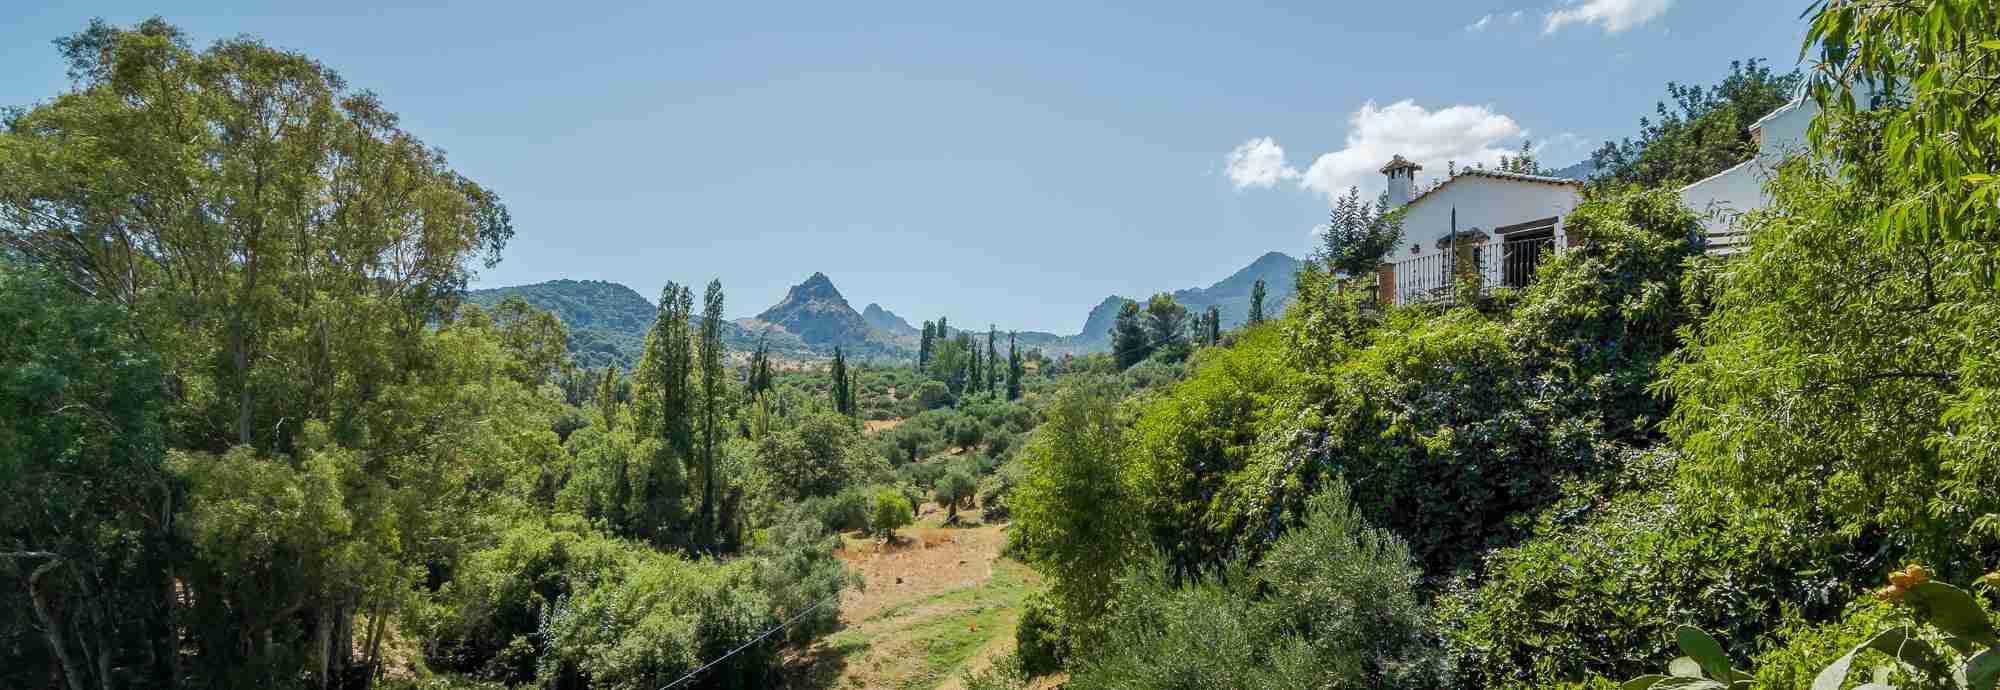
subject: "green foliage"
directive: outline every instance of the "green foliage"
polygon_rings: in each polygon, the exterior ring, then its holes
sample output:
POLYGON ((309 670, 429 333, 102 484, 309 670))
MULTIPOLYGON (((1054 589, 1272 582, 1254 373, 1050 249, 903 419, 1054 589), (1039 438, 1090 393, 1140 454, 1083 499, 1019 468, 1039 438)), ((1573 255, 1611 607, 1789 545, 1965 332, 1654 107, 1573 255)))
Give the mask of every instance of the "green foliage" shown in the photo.
POLYGON ((1389 533, 1368 526, 1349 504, 1347 494, 1336 481, 1329 490, 1312 498, 1302 523, 1277 542, 1261 567, 1239 560, 1195 583, 1182 585, 1163 575, 1157 562, 1141 566, 1121 581, 1105 652, 1079 662, 1069 688, 1160 688, 1439 687, 1446 681, 1446 670, 1425 610, 1414 591, 1419 572, 1401 542, 1389 533))
POLYGON ((1021 615, 1015 631, 1016 651, 1022 671, 1029 676, 1042 676, 1058 672, 1066 665, 1070 655, 1068 627, 1064 620, 1063 608, 1045 591, 1032 594, 1023 602, 1021 615))
POLYGON ((961 504, 972 498, 977 488, 973 473, 958 469, 952 469, 939 478, 933 487, 933 501, 948 508, 949 518, 955 518, 961 504))
POLYGON ((1141 316, 1141 307, 1135 302, 1127 301, 1120 307, 1110 333, 1113 355, 1120 370, 1147 359, 1154 347, 1141 316))
POLYGON ((812 497, 833 495, 844 487, 886 477, 888 466, 877 456, 868 452, 853 420, 830 412, 809 416, 792 429, 768 435, 757 442, 754 472, 761 497, 776 504, 812 497))
POLYGON ((816 518, 827 532, 836 532, 866 530, 872 507, 870 491, 858 486, 849 486, 830 496, 817 497, 806 500, 803 504, 816 518))
POLYGON ((1318 262, 1322 262, 1328 272, 1345 277, 1372 275, 1383 258, 1402 243, 1404 211, 1389 204, 1386 190, 1374 203, 1362 202, 1358 187, 1351 187, 1347 194, 1339 198, 1330 212, 1328 225, 1319 230, 1318 262))
POLYGON ((1656 118, 1641 118, 1639 138, 1605 143, 1591 155, 1597 181, 1610 185, 1665 189, 1679 187, 1722 172, 1750 158, 1758 149, 1750 128, 1759 119, 1793 100, 1802 81, 1799 72, 1776 73, 1758 60, 1731 62, 1730 74, 1713 87, 1667 83, 1668 101, 1656 105, 1656 118))
POLYGON ((1025 476, 1013 492, 1011 507, 1016 520, 1012 536, 1032 565, 1052 579, 1051 590, 1073 628, 1078 649, 1088 650, 1097 641, 1102 618, 1114 592, 1114 580, 1138 544, 1138 528, 1124 481, 1121 448, 1123 425, 1118 418, 1111 391, 1100 382, 1063 391, 1047 409, 1047 421, 1035 431, 1020 457, 1025 476))
POLYGON ((892 539, 895 537, 895 530, 912 524, 914 510, 913 503, 899 491, 885 488, 877 490, 874 496, 869 521, 870 530, 879 536, 892 539))

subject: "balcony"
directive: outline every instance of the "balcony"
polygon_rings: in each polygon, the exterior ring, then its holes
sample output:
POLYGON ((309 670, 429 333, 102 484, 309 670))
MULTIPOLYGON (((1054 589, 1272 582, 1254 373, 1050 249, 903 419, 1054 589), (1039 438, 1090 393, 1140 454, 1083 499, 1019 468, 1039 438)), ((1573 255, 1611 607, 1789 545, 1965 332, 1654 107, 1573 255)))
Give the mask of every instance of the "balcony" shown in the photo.
POLYGON ((1524 288, 1534 279, 1537 267, 1546 258, 1561 251, 1554 234, 1544 234, 1537 237, 1511 239, 1507 237, 1460 239, 1455 248, 1441 247, 1444 251, 1384 263, 1378 274, 1378 294, 1387 301, 1401 305, 1421 303, 1448 303, 1455 299, 1458 278, 1477 278, 1483 295, 1495 288, 1524 288))

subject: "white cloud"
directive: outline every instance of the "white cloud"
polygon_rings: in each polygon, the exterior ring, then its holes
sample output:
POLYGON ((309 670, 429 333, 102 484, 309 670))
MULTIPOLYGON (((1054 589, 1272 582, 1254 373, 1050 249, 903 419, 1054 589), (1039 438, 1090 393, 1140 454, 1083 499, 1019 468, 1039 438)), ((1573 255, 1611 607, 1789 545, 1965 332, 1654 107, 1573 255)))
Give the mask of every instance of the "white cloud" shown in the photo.
POLYGON ((1281 181, 1297 179, 1301 176, 1301 172, 1287 164, 1283 149, 1271 137, 1257 137, 1244 142, 1229 153, 1225 168, 1227 174, 1238 189, 1254 187, 1271 187, 1281 181))
POLYGON ((1523 20, 1525 13, 1521 10, 1515 10, 1507 15, 1507 22, 1511 25, 1518 25, 1523 20))
POLYGON ((1467 33, 1477 33, 1482 32, 1486 29, 1493 19, 1493 15, 1489 14, 1481 17, 1464 28, 1467 33))
POLYGON ((1319 156, 1301 177, 1300 185, 1333 199, 1354 185, 1366 190, 1380 189, 1386 182, 1378 170, 1396 154, 1426 166, 1427 177, 1444 177, 1448 161, 1464 167, 1477 163, 1496 164, 1502 155, 1511 155, 1512 149, 1501 142, 1521 137, 1526 132, 1511 118, 1486 106, 1456 105, 1432 111, 1405 99, 1381 108, 1371 101, 1350 116, 1345 148, 1319 156))
POLYGON ((1607 32, 1615 34, 1646 23, 1663 15, 1673 4, 1673 0, 1574 0, 1570 6, 1550 11, 1546 17, 1544 27, 1544 34, 1553 34, 1565 26, 1573 24, 1598 24, 1607 32))

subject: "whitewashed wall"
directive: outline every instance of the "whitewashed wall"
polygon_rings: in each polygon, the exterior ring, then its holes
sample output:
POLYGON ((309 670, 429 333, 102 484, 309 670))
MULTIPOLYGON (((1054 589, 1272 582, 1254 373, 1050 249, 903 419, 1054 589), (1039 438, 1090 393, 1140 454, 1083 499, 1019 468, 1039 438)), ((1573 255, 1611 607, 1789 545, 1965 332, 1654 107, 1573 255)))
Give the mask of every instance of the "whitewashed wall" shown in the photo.
POLYGON ((1558 244, 1562 242, 1568 215, 1580 201, 1579 189, 1575 186, 1499 179, 1465 174, 1408 207, 1402 244, 1388 257, 1394 261, 1443 254, 1436 244, 1450 232, 1452 208, 1457 208, 1457 228, 1462 231, 1477 229, 1492 234, 1494 228, 1557 216, 1561 217, 1557 227, 1558 244), (1413 254, 1410 250, 1412 244, 1419 246, 1419 252, 1413 254))
POLYGON ((1683 188, 1680 192, 1684 203, 1702 218, 1703 229, 1711 236, 1730 235, 1736 218, 1745 212, 1761 208, 1770 202, 1764 187, 1780 163, 1787 158, 1808 152, 1807 130, 1819 110, 1817 104, 1808 99, 1799 99, 1766 116, 1755 125, 1759 131, 1759 151, 1755 157, 1726 171, 1683 188))

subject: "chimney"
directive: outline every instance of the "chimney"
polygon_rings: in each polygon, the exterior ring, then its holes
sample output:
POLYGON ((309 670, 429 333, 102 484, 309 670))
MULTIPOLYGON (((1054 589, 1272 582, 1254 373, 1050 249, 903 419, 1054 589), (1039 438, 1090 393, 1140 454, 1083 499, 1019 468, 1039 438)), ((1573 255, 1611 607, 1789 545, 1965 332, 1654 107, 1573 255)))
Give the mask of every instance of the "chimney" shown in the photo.
POLYGON ((1393 156, 1392 160, 1379 169, 1387 178, 1388 201, 1392 208, 1398 208, 1405 205, 1416 196, 1416 175, 1423 167, 1404 158, 1398 154, 1393 156))

